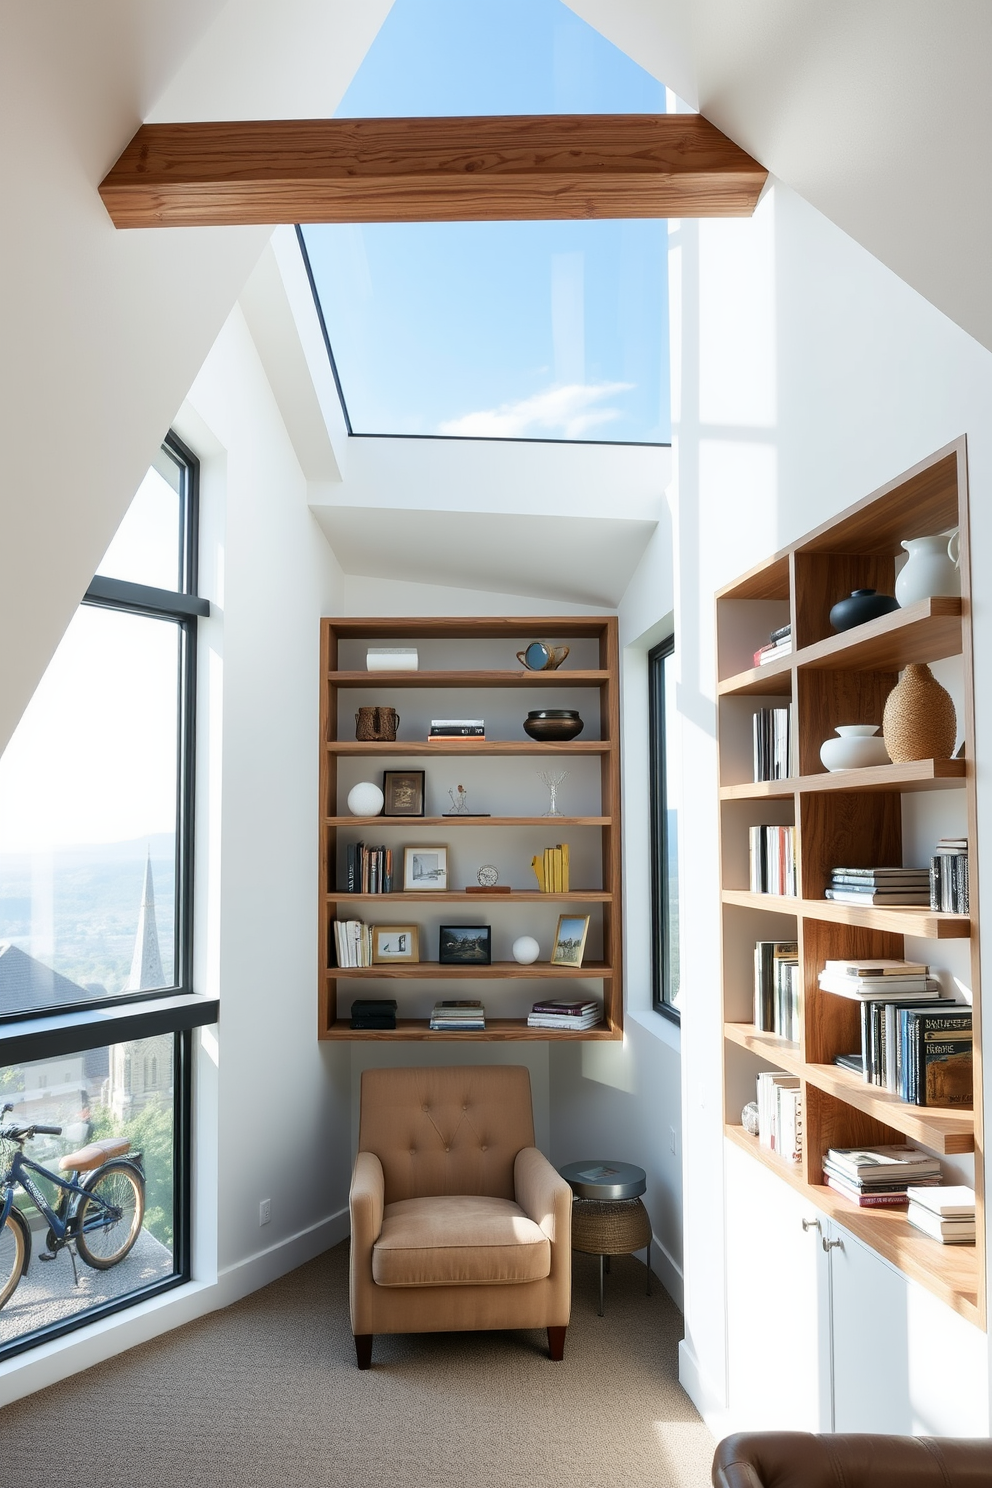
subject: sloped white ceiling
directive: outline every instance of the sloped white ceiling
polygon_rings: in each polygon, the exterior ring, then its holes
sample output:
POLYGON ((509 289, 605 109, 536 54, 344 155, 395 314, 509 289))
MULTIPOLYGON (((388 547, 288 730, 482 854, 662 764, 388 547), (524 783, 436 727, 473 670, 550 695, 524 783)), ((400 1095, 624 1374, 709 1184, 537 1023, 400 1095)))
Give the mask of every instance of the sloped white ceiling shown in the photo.
POLYGON ((573 10, 660 79, 986 347, 992 348, 992 121, 992 6, 985 0, 662 0, 565 0, 573 10))

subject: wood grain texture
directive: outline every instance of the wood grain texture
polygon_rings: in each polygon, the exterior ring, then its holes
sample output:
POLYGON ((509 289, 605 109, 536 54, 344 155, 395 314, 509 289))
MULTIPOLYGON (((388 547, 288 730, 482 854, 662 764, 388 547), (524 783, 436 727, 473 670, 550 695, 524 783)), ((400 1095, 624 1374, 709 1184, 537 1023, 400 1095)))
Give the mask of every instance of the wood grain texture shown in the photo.
POLYGON ((567 670, 564 666, 556 670, 544 671, 519 670, 513 671, 376 671, 360 670, 335 672, 330 679, 340 687, 374 688, 385 687, 396 689, 487 687, 504 688, 542 688, 547 686, 598 687, 608 680, 608 674, 600 670, 567 670))
POLYGON ((585 755, 608 754, 613 746, 609 739, 595 740, 577 739, 562 743, 544 743, 514 740, 510 741, 459 739, 447 739, 437 743, 426 741, 369 742, 354 740, 330 740, 326 747, 329 752, 340 755, 377 756, 435 756, 440 757, 456 755, 502 756, 507 755, 585 755))
POLYGON ((795 658, 798 666, 888 671, 900 670, 911 662, 930 662, 961 653, 961 598, 933 597, 896 611, 848 631, 832 635, 804 648, 795 658))
MULTIPOLYGON (((436 826, 464 828, 478 828, 516 826, 548 826, 549 818, 544 816, 530 817, 501 817, 497 816, 477 817, 455 815, 432 817, 390 816, 362 817, 348 815, 325 818, 326 826, 349 827, 388 826, 416 830, 424 826, 436 826)), ((580 826, 597 827, 610 825, 612 819, 608 816, 586 817, 559 816, 553 819, 556 828, 563 826, 580 826)))
POLYGON ((881 727, 885 701, 898 680, 897 672, 803 669, 796 674, 796 688, 798 727, 798 757, 800 774, 805 777, 827 772, 821 761, 820 750, 825 741, 836 737, 836 727, 848 724, 872 724, 881 727))
POLYGON ((394 965, 381 964, 369 967, 328 967, 324 974, 327 978, 364 980, 373 979, 435 980, 500 980, 538 978, 551 980, 608 979, 614 976, 614 968, 602 962, 585 962, 579 969, 542 962, 523 964, 515 962, 494 962, 488 965, 452 965, 423 960, 417 963, 394 965))
POLYGON ((821 991, 817 980, 827 960, 874 957, 901 959, 904 955, 903 936, 866 928, 802 919, 800 927, 800 958, 803 974, 802 1040, 804 1058, 811 1063, 830 1064, 837 1055, 855 1052, 861 1049, 860 1004, 854 1000, 821 991))
POLYGON ((859 769, 799 776, 784 780, 736 784, 720 788, 720 800, 771 799, 797 794, 855 790, 859 792, 894 791, 901 793, 962 788, 966 782, 967 762, 963 759, 924 760, 859 769))
POLYGON ((345 1019, 325 1023, 319 1037, 324 1040, 403 1042, 408 1041, 438 1042, 463 1041, 491 1042, 508 1041, 542 1041, 546 1042, 571 1041, 617 1041, 623 1038, 622 1027, 604 1024, 579 1032, 564 1030, 529 1028, 524 1019, 492 1019, 487 1016, 485 1031, 451 1030, 430 1030, 428 1020, 398 1019, 395 1030, 353 1030, 345 1019))
POLYGON ((117 228, 332 222, 388 222, 669 217, 751 216, 768 172, 700 115, 563 115, 212 122, 142 125, 102 183, 99 192, 117 228))
POLYGON ((850 596, 852 591, 859 588, 873 588, 880 594, 892 595, 894 591, 895 569, 893 558, 886 554, 800 552, 795 555, 794 582, 796 602, 796 623, 794 633, 797 650, 837 635, 829 621, 829 612, 837 602, 850 596))
POLYGON ((758 1030, 750 1023, 725 1022, 724 1027, 725 1038, 757 1055, 769 1064, 790 1073, 799 1074, 803 1073, 804 1065, 799 1044, 787 1040, 776 1034, 758 1030))
MULTIPOLYGON (((395 903, 438 902, 459 903, 467 908, 477 906, 487 895, 474 889, 472 891, 391 893, 387 894, 329 893, 328 898, 332 904, 338 904, 374 902, 382 905, 384 914, 389 914, 389 906, 395 903)), ((613 896, 610 891, 577 891, 554 893, 535 891, 515 891, 492 892, 496 902, 542 902, 611 903, 613 896)))
POLYGON ((842 867, 902 866, 901 800, 897 793, 875 793, 836 792, 800 796, 799 861, 801 892, 803 899, 820 899, 829 885, 832 868, 842 867))
POLYGON ((810 1064, 804 1070, 805 1078, 817 1087, 898 1130, 906 1141, 921 1143, 941 1155, 969 1153, 974 1150, 974 1113, 969 1110, 948 1110, 909 1105, 897 1096, 877 1086, 865 1084, 854 1072, 829 1064, 810 1064))

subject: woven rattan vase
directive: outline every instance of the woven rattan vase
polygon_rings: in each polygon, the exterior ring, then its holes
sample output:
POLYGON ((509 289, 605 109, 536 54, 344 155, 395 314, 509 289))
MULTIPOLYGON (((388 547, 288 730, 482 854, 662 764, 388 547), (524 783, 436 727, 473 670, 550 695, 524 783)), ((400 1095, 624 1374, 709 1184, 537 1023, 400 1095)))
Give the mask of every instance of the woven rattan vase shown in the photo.
POLYGON ((886 700, 883 716, 883 737, 890 759, 895 763, 926 759, 946 759, 953 755, 956 737, 956 714, 951 696, 934 678, 926 664, 908 664, 901 678, 886 700))

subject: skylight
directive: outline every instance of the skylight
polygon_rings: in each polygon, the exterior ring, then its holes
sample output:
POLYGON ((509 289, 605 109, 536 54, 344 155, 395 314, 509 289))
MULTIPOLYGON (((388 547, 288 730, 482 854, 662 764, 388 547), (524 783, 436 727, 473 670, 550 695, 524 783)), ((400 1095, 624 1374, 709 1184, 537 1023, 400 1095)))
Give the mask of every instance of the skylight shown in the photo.
MULTIPOLYGON (((362 434, 668 443, 670 436, 665 222, 656 220, 312 225, 300 229, 353 433, 362 434)), ((342 117, 536 113, 665 112, 665 88, 556 0, 397 0, 337 112, 342 117)))

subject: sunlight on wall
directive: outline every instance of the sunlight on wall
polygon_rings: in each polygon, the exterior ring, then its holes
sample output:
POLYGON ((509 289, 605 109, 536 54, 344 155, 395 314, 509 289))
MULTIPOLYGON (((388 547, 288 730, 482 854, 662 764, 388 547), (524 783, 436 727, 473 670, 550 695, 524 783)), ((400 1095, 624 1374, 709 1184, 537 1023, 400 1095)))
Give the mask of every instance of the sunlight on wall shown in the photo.
POLYGON ((634 1094, 635 1084, 632 1054, 626 1036, 622 1043, 582 1043, 581 1048, 581 1070, 583 1078, 608 1086, 629 1094, 634 1094))
POLYGON ((777 419, 777 342, 774 193, 766 193, 751 219, 702 220, 699 225, 699 415, 701 424, 748 428, 772 428, 777 419))

